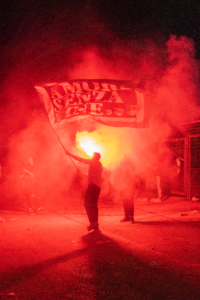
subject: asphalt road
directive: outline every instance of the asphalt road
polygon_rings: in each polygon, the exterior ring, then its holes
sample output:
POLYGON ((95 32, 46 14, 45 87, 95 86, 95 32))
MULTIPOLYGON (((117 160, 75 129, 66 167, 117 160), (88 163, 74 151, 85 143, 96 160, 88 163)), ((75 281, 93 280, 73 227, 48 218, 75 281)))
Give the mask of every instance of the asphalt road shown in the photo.
POLYGON ((52 210, 44 210, 41 214, 29 215, 23 212, 7 211, 1 211, 0 216, 6 220, 0 224, 0 299, 17 299, 21 300, 30 299, 48 300, 53 299, 83 299, 94 300, 112 299, 121 300, 125 299, 144 300, 158 299, 183 300, 200 300, 200 212, 198 203, 175 203, 171 201, 164 203, 136 204, 135 224, 118 222, 123 216, 123 210, 119 207, 99 207, 99 213, 100 231, 88 233, 86 229, 88 222, 83 208, 52 210))

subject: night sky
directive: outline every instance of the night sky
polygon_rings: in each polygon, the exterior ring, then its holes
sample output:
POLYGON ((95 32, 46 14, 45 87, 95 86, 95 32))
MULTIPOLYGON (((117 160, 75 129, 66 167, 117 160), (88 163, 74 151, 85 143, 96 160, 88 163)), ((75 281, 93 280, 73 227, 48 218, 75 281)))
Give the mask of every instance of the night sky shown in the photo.
POLYGON ((102 49, 104 55, 108 55, 116 41, 141 44, 141 40, 149 39, 153 43, 163 48, 170 35, 181 36, 185 36, 193 40, 195 44, 196 57, 200 57, 200 6, 199 2, 194 0, 176 1, 149 1, 145 0, 135 1, 128 0, 122 1, 67 1, 41 1, 35 0, 27 1, 23 0, 9 1, 2 0, 0 4, 1 16, 1 78, 4 80, 12 69, 18 65, 25 65, 31 73, 29 75, 34 82, 50 80, 54 80, 55 72, 62 71, 66 77, 66 71, 62 70, 64 61, 69 68, 73 67, 72 56, 74 61, 78 62, 80 59, 79 55, 80 50, 94 45, 102 49), (73 53, 75 48, 77 53, 73 53))
MULTIPOLYGON (((68 44, 69 39, 78 42, 83 42, 88 36, 86 43, 96 42, 102 33, 100 26, 104 26, 109 30, 121 38, 128 39, 139 38, 149 36, 152 40, 163 43, 162 37, 166 40, 170 34, 180 36, 185 35, 195 41, 199 56, 200 39, 199 28, 200 10, 200 6, 199 2, 194 0, 176 1, 149 1, 145 0, 135 1, 128 0, 122 1, 74 1, 40 1, 36 0, 28 1, 23 0, 9 1, 2 0, 0 5, 1 9, 1 26, 2 46, 10 49, 20 47, 20 44, 26 39, 30 40, 34 36, 42 39, 45 44, 45 40, 54 33, 49 31, 59 32, 63 37, 63 43, 68 44)), ((99 42, 101 45, 107 42, 102 38, 99 42)), ((32 44, 30 47, 34 48, 37 46, 32 44)), ((41 53, 44 53, 41 48, 41 53)))
POLYGON ((90 45, 97 45, 108 51, 112 44, 118 39, 125 41, 136 41, 147 38, 160 45, 164 45, 170 35, 174 35, 178 37, 185 36, 194 40, 196 52, 196 57, 200 57, 200 30, 199 26, 200 14, 200 6, 199 2, 194 0, 176 1, 149 1, 145 0, 135 1, 128 0, 122 1, 71 1, 40 1, 36 0, 28 1, 23 0, 9 1, 2 0, 0 4, 1 12, 1 54, 2 73, 3 78, 7 75, 13 66, 23 61, 27 63, 40 60, 44 63, 54 56, 54 60, 49 67, 54 68, 55 64, 60 68, 66 55, 70 55, 73 46, 80 47, 87 47, 90 45))

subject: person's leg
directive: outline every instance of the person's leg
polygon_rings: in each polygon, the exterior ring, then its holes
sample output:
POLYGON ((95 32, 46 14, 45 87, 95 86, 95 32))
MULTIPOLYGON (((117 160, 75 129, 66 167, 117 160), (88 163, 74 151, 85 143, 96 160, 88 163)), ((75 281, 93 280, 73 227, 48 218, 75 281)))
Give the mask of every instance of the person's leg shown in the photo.
POLYGON ((26 183, 26 190, 25 192, 26 196, 26 200, 28 208, 28 212, 32 212, 32 190, 31 183, 29 178, 27 178, 26 183))
POLYGON ((139 188, 135 188, 135 191, 134 189, 133 194, 130 200, 130 219, 131 223, 134 223, 134 201, 138 199, 141 193, 141 190, 139 188))
POLYGON ((94 185, 93 201, 93 208, 92 213, 94 222, 98 223, 98 200, 100 193, 101 189, 99 187, 95 186, 94 185))
POLYGON ((157 189, 158 197, 159 198, 161 199, 162 197, 162 192, 161 185, 160 176, 156 176, 156 185, 157 189))
POLYGON ((132 199, 129 199, 129 218, 131 222, 134 222, 134 198, 130 198, 132 199))
POLYGON ((35 193, 34 191, 35 197, 35 207, 37 211, 38 212, 39 212, 45 209, 45 203, 44 190, 42 184, 41 184, 37 182, 37 185, 35 182, 35 193))
MULTIPOLYGON (((100 192, 100 188, 93 184, 90 184, 87 189, 85 196, 85 200, 84 204, 87 215, 91 226, 89 227, 93 227, 98 225, 98 199, 100 192)), ((90 228, 93 229, 95 228, 90 228)))
POLYGON ((30 179, 30 206, 29 206, 31 209, 31 211, 35 211, 37 207, 36 206, 36 202, 35 198, 36 200, 35 193, 35 187, 33 179, 30 179))
POLYGON ((126 222, 130 220, 129 211, 129 204, 127 198, 124 198, 123 201, 124 212, 125 216, 124 217, 121 221, 122 222, 126 222))
POLYGON ((85 195, 84 204, 85 209, 90 223, 91 223, 91 219, 90 206, 91 191, 91 187, 92 186, 88 185, 85 195))
POLYGON ((125 218, 129 219, 130 217, 130 203, 129 199, 125 199, 127 200, 124 202, 124 204, 125 218))

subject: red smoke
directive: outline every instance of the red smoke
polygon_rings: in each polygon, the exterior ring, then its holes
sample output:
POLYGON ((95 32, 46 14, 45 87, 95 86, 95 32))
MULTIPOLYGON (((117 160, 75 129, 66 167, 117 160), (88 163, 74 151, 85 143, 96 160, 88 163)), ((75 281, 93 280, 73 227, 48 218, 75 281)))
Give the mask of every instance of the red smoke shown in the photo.
MULTIPOLYGON (((115 145, 115 154, 118 158, 118 163, 126 155, 131 159, 134 165, 134 173, 142 173, 148 181, 151 176, 149 165, 157 160, 157 164, 162 160, 162 167, 165 171, 165 175, 172 179, 172 153, 166 146, 165 141, 172 135, 171 125, 179 127, 180 124, 200 117, 198 102, 199 97, 197 84, 199 71, 197 63, 194 57, 194 43, 186 37, 177 38, 173 35, 164 46, 157 46, 150 39, 122 41, 115 36, 108 43, 101 46, 95 42, 81 47, 81 43, 72 43, 63 52, 57 37, 58 54, 62 52, 62 63, 56 64, 57 59, 56 52, 47 54, 42 61, 42 56, 38 56, 33 65, 30 59, 27 63, 24 59, 10 71, 7 77, 7 83, 4 87, 4 93, 9 101, 4 118, 10 129, 11 119, 15 120, 16 131, 9 137, 9 151, 7 163, 11 169, 7 186, 17 178, 16 174, 20 173, 20 167, 17 161, 24 161, 32 150, 37 157, 38 164, 45 175, 45 190, 54 203, 58 203, 57 198, 63 204, 70 201, 66 196, 71 186, 76 169, 68 158, 55 135, 40 105, 37 95, 29 78, 33 76, 34 80, 47 82, 66 79, 94 79, 116 79, 140 81, 145 88, 146 107, 150 118, 150 127, 146 129, 116 128, 106 127, 96 123, 91 126, 83 129, 90 132, 97 131, 101 136, 119 141, 115 145), (20 121, 28 118, 28 123, 20 121)), ((77 151, 75 142, 76 130, 69 129, 64 138, 66 147, 73 152, 77 151)), ((117 163, 107 168, 106 185, 106 191, 110 185, 115 186, 115 171, 119 167, 117 163)), ((19 189, 16 182, 12 191, 13 196, 19 189)), ((105 34, 105 28, 101 29, 101 33, 105 34)), ((112 36, 109 31, 108 38, 112 36)), ((85 176, 82 182, 85 183, 85 176)))

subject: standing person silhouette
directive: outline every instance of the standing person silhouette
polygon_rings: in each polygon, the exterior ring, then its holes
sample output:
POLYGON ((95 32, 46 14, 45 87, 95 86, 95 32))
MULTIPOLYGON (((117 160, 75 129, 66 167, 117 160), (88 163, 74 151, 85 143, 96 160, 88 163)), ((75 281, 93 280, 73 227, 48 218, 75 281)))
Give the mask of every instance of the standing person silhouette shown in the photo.
POLYGON ((98 216, 98 199, 100 194, 101 188, 101 183, 102 165, 100 161, 99 161, 101 157, 100 153, 96 152, 94 152, 91 159, 87 159, 74 155, 67 151, 66 150, 66 154, 78 161, 89 165, 88 174, 88 184, 87 189, 85 194, 84 205, 90 224, 87 228, 88 231, 94 230, 98 230, 99 229, 98 216))
POLYGON ((120 169, 119 167, 118 185, 117 189, 118 187, 119 194, 123 204, 124 210, 124 218, 119 222, 128 222, 130 221, 133 225, 134 223, 134 199, 136 195, 135 173, 135 168, 133 163, 132 163, 131 159, 125 156, 121 162, 120 169))
POLYGON ((34 204, 35 192, 35 168, 34 161, 32 157, 29 157, 28 160, 28 164, 24 167, 23 172, 23 174, 19 177, 24 180, 23 181, 24 198, 28 207, 28 212, 33 213, 34 209, 33 209, 34 204))

